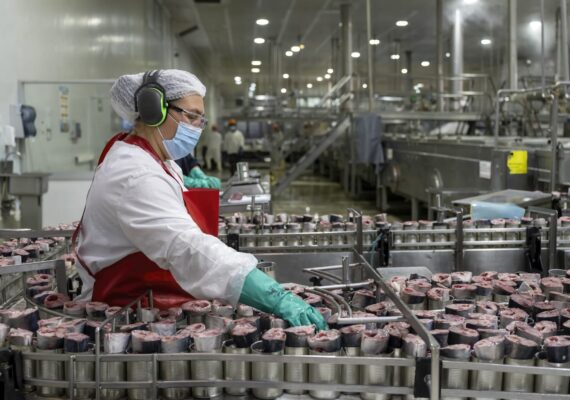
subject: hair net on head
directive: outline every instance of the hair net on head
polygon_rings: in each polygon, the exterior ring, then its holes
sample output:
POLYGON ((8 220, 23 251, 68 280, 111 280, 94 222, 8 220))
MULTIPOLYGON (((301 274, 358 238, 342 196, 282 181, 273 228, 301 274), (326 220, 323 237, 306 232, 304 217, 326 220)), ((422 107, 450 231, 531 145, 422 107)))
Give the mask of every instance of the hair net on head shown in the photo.
MULTIPOLYGON (((138 117, 138 112, 135 111, 135 106, 134 95, 138 88, 142 85, 144 73, 137 73, 139 74, 125 75, 118 78, 113 85, 110 92, 111 98, 111 104, 116 113, 126 121, 134 122, 138 117)), ((204 97, 206 92, 206 88, 196 76, 186 71, 173 69, 160 71, 158 82, 164 88, 166 101, 176 100, 191 95, 197 95, 204 97)))

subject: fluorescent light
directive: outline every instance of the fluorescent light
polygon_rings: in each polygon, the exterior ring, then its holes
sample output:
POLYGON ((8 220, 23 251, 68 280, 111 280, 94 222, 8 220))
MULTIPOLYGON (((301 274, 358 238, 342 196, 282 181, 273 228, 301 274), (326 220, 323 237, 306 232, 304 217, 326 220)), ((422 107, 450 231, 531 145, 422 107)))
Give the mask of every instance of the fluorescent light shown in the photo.
POLYGON ((451 53, 450 52, 446 52, 445 55, 446 58, 450 58, 451 57, 451 53))
POLYGON ((323 77, 319 76, 315 79, 319 82, 322 82, 323 81, 323 77))
POLYGON ((251 60, 251 65, 254 66, 259 66, 263 63, 261 61, 257 60, 253 60, 252 62, 251 60))
POLYGON ((324 75, 324 78, 328 80, 329 79, 331 78, 331 75, 327 73, 327 74, 324 75))
POLYGON ((407 74, 408 72, 408 70, 406 68, 402 68, 401 71, 402 74, 407 74))
POLYGON ((360 52, 355 52, 357 51, 353 52, 352 51, 351 56, 353 58, 359 58, 360 56, 360 52))
POLYGON ((289 79, 289 74, 285 73, 281 76, 285 79, 289 79))
POLYGON ((285 94, 287 91, 287 89, 286 88, 282 88, 281 91, 281 93, 285 94))
POLYGON ((369 44, 372 45, 378 45, 380 44, 380 40, 378 39, 370 39, 369 44))
POLYGON ((542 25, 541 21, 535 20, 534 20, 529 23, 530 30, 537 31, 541 29, 541 25, 542 25))
POLYGON ((258 37, 260 38, 255 38, 254 41, 254 43, 258 44, 262 44, 265 43, 265 39, 263 38, 262 38, 258 37))
POLYGON ((485 38, 481 40, 480 43, 485 46, 491 45, 492 42, 491 39, 485 38))
POLYGON ((260 71, 260 69, 258 68, 251 68, 251 72, 254 73, 259 73, 260 71))
POLYGON ((363 83, 362 86, 363 89, 365 89, 369 86, 365 83, 363 83))
POLYGON ((400 27, 404 27, 408 26, 408 21, 404 20, 399 20, 396 22, 396 26, 400 27))
POLYGON ((309 83, 305 86, 310 89, 313 87, 312 83, 309 83))
POLYGON ((430 66, 430 62, 428 61, 424 61, 426 60, 422 61, 420 65, 423 67, 428 67, 430 66))
POLYGON ((259 18, 261 19, 257 19, 256 22, 257 25, 264 26, 269 24, 269 20, 264 18, 259 18))
POLYGON ((295 52, 299 52, 301 50, 300 46, 292 46, 291 49, 291 51, 295 52))
POLYGON ((393 54, 389 57, 393 60, 398 60, 400 59, 400 55, 398 54, 393 54))
POLYGON ((286 51, 285 54, 288 58, 289 57, 293 56, 293 52, 289 50, 290 51, 286 51))
POLYGON ((328 68, 327 71, 328 74, 331 74, 335 71, 331 68, 328 68))
POLYGON ((234 80, 239 81, 237 80, 241 80, 241 77, 240 76, 236 76, 235 75, 234 80))

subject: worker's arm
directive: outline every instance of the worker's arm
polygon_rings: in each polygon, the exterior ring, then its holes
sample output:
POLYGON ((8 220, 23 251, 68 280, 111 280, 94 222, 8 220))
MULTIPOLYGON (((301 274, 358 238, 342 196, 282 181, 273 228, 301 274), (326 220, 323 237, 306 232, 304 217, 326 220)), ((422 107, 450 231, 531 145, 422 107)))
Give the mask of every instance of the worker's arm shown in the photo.
POLYGON ((212 299, 217 298, 235 305, 239 299, 244 281, 249 272, 257 266, 257 260, 253 255, 238 252, 227 246, 217 238, 203 233, 189 215, 184 207, 180 188, 168 181, 173 179, 164 174, 145 173, 131 179, 116 207, 116 217, 124 233, 136 248, 140 249, 146 256, 162 268, 170 270, 178 284, 186 291, 195 297, 212 299))

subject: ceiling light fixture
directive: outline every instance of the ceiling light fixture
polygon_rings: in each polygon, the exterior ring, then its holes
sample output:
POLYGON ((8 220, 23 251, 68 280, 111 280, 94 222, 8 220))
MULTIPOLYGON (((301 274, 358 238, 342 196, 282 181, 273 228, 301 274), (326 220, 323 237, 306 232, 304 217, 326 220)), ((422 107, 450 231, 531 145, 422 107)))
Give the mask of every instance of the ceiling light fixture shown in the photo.
POLYGON ((261 61, 257 60, 253 60, 252 62, 251 60, 251 65, 254 66, 259 66, 263 63, 261 61))
POLYGON ((365 83, 363 83, 362 86, 363 89, 365 89, 369 86, 365 83))
POLYGON ((257 19, 256 22, 257 25, 264 26, 269 24, 269 20, 264 18, 259 18, 261 19, 257 19))
POLYGON ((289 77, 289 74, 285 73, 281 76, 285 79, 289 79, 290 75, 289 77))
POLYGON ((290 51, 286 51, 285 54, 288 58, 289 57, 293 56, 294 53, 293 52, 289 50, 290 51))
POLYGON ((446 52, 445 55, 446 58, 450 58, 451 57, 451 53, 450 52, 446 52))
POLYGON ((291 51, 295 52, 299 52, 301 50, 300 46, 292 46, 291 49, 291 51))
POLYGON ((398 60, 400 59, 400 55, 398 54, 393 54, 389 57, 393 60, 398 60))
POLYGON ((481 40, 480 43, 485 46, 491 45, 492 43, 491 39, 485 38, 481 40))
POLYGON ((529 23, 530 30, 536 31, 540 30, 542 25, 541 21, 537 20, 534 20, 529 23))
POLYGON ((260 71, 260 69, 258 68, 251 68, 251 72, 254 73, 259 73, 260 71))
POLYGON ((254 41, 255 44, 261 44, 265 43, 265 39, 263 38, 258 37, 260 38, 255 38, 254 41))
POLYGON ((361 54, 359 53, 361 52, 354 51, 356 52, 352 52, 351 55, 352 58, 359 58, 361 54))
POLYGON ((327 74, 324 75, 324 78, 328 80, 329 79, 331 78, 331 75, 327 73, 327 74))
POLYGON ((322 82, 323 81, 323 77, 319 76, 315 79, 319 82, 322 82))
POLYGON ((369 44, 375 46, 380 44, 380 40, 378 39, 370 39, 369 42, 369 44))
POLYGON ((399 20, 396 22, 396 26, 400 27, 404 27, 408 26, 408 21, 404 20, 399 20))
POLYGON ((305 86, 310 89, 313 87, 312 83, 309 83, 305 86))
POLYGON ((430 66, 430 62, 428 61, 422 61, 420 65, 423 67, 428 67, 430 66))
POLYGON ((401 71, 402 74, 407 74, 408 72, 409 71, 405 68, 401 69, 401 71))
POLYGON ((285 94, 287 91, 287 89, 285 88, 281 88, 281 93, 285 94))
POLYGON ((327 71, 328 74, 331 74, 335 71, 331 68, 328 68, 327 71))

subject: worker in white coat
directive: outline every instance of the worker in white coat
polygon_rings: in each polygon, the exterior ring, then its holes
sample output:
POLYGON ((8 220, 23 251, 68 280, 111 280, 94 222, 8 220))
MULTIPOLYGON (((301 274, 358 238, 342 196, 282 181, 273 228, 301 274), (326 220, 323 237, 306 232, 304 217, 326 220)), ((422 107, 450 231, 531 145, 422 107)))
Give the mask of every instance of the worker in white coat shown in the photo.
POLYGON ((294 325, 315 324, 323 330, 327 326, 320 314, 300 298, 285 290, 275 281, 257 268, 257 259, 252 255, 235 251, 216 237, 209 219, 217 220, 217 215, 205 215, 202 205, 193 201, 192 193, 217 192, 210 189, 187 190, 184 186, 180 169, 173 160, 182 158, 193 151, 206 124, 203 99, 207 88, 193 75, 181 70, 163 70, 122 76, 114 84, 111 90, 111 104, 120 117, 134 122, 134 129, 129 133, 118 134, 107 144, 100 158, 87 199, 83 217, 74 235, 74 241, 78 239, 78 272, 83 282, 82 299, 106 302, 111 305, 123 306, 149 289, 153 289, 154 305, 159 308, 178 306, 192 299, 218 299, 233 305, 240 302, 281 317, 294 325))
POLYGON ((235 173, 237 166, 237 162, 238 162, 243 151, 245 145, 245 141, 243 133, 237 129, 237 121, 234 119, 230 119, 228 122, 228 130, 225 134, 224 141, 224 149, 228 156, 228 160, 230 164, 230 171, 232 174, 235 173))
POLYGON ((220 173, 222 168, 221 162, 222 144, 223 139, 222 135, 219 131, 217 125, 212 125, 211 132, 207 133, 207 144, 208 144, 205 163, 208 170, 216 169, 220 173))

